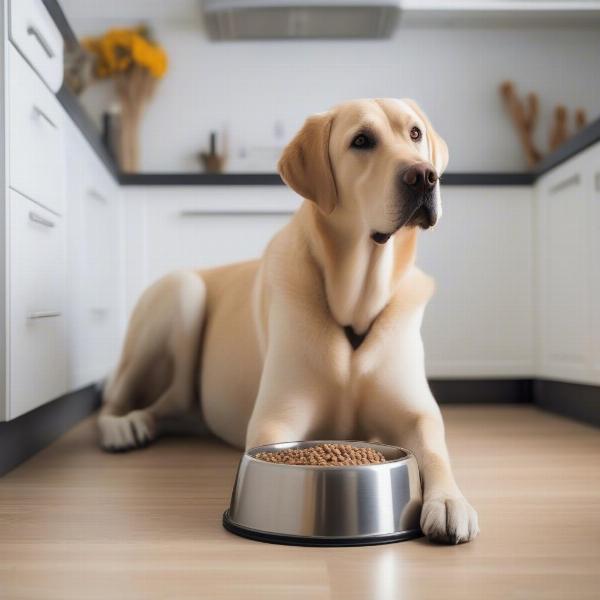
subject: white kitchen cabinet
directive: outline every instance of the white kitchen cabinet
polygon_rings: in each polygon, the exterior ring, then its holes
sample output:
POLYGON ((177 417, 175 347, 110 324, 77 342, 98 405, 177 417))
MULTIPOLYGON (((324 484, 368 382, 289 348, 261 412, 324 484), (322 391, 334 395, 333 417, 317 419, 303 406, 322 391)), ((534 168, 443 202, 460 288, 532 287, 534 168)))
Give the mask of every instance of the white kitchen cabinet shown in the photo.
POLYGON ((9 45, 8 50, 8 71, 10 79, 8 113, 8 149, 9 185, 25 196, 43 205, 54 212, 62 215, 64 208, 64 113, 54 94, 48 89, 15 48, 9 45))
POLYGON ((115 365, 118 357, 120 341, 120 311, 122 303, 121 240, 121 208, 117 184, 73 125, 68 135, 68 151, 70 162, 67 184, 68 224, 70 321, 69 326, 70 352, 70 384, 72 388, 79 388, 104 378, 115 365))
POLYGON ((588 227, 590 240, 589 268, 591 303, 591 373, 593 382, 600 383, 600 143, 588 151, 588 160, 587 169, 589 173, 589 180, 590 192, 589 201, 590 205, 588 227))
POLYGON ((432 377, 526 377, 531 375, 534 360, 532 316, 533 312, 533 274, 532 253, 533 195, 531 187, 476 187, 448 186, 442 189, 443 215, 437 226, 420 234, 416 263, 436 280, 436 291, 425 312, 422 330, 426 355, 428 375, 432 377))
POLYGON ((123 188, 126 226, 127 310, 129 314, 143 290, 153 281, 174 269, 210 267, 259 257, 272 237, 290 218, 300 201, 290 190, 280 187, 196 187, 192 188, 158 187, 123 188))
POLYGON ((63 39, 41 0, 0 0, 0 221, 2 227, 0 274, 1 293, 0 298, 0 420, 10 420, 80 387, 90 384, 107 375, 116 362, 121 342, 121 309, 123 305, 121 225, 118 184, 63 108, 53 92, 61 86, 63 74, 63 39))
MULTIPOLYGON (((425 314, 424 333, 429 375, 440 377, 530 376, 533 366, 533 267, 532 263, 533 193, 530 187, 448 187, 443 190, 444 216, 436 229, 421 233, 417 263, 437 280, 437 292, 425 314)), ((208 267, 259 256, 271 238, 289 219, 301 200, 286 187, 150 187, 123 188, 126 228, 127 310, 128 315, 142 292, 153 280, 174 269, 208 267)))
POLYGON ((538 364, 538 375, 545 378, 586 383, 600 383, 598 330, 598 305, 600 301, 598 286, 598 236, 598 195, 596 178, 600 165, 599 156, 600 148, 596 147, 581 153, 541 178, 536 187, 538 288, 537 296, 538 364))
POLYGON ((5 416, 9 419, 17 417, 42 404, 67 392, 67 346, 66 323, 67 315, 65 235, 63 219, 12 190, 9 195, 8 210, 10 227, 8 248, 9 262, 8 279, 9 283, 8 304, 9 309, 8 326, 7 410, 5 416))
POLYGON ((63 81, 63 38, 47 10, 41 0, 10 0, 10 39, 19 50, 37 74, 53 92, 58 91, 63 81))
POLYGON ((62 80, 62 39, 40 0, 15 1, 8 10, 7 2, 0 2, 0 145, 0 220, 3 229, 0 244, 2 258, 0 307, 1 313, 0 420, 14 419, 69 391, 67 366, 68 352, 67 324, 69 319, 66 284, 66 222, 64 214, 64 112, 48 85, 59 85, 62 80), (53 56, 51 61, 38 60, 42 51, 50 59, 46 50, 53 56), (45 50, 40 47, 40 39, 51 43, 45 50), (8 39, 9 25, 12 43, 8 39))

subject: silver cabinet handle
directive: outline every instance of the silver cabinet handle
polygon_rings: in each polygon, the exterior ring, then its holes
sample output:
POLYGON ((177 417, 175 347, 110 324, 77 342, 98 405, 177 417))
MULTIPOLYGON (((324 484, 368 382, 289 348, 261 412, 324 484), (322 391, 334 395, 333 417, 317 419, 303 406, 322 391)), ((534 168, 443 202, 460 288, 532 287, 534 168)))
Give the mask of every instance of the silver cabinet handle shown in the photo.
POLYGON ((577 174, 572 175, 556 184, 549 189, 549 193, 553 194, 563 190, 573 185, 578 185, 580 182, 580 173, 575 173, 577 174))
POLYGON ((39 311, 35 312, 30 312, 27 318, 33 320, 37 319, 41 319, 61 316, 63 314, 59 311, 39 311))
POLYGON ((29 211, 29 219, 33 222, 51 228, 55 227, 55 223, 43 217, 34 211, 29 211))
POLYGON ((91 189, 88 189, 88 195, 93 198, 102 203, 106 204, 108 202, 107 201, 106 197, 93 188, 89 188, 91 189))
POLYGON ((54 53, 51 47, 43 35, 38 28, 33 25, 29 25, 26 32, 30 35, 33 35, 48 57, 49 58, 54 58, 54 53))
POLYGON ((57 126, 55 122, 40 108, 36 105, 33 105, 33 110, 35 114, 36 114, 48 123, 49 125, 55 129, 57 129, 57 126))
POLYGON ((595 175, 595 183, 596 191, 600 192, 600 172, 597 172, 595 175))
POLYGON ((33 222, 51 228, 55 227, 55 223, 43 217, 34 211, 29 211, 29 219, 33 222))
POLYGON ((104 307, 94 307, 90 308, 90 310, 93 314, 99 317, 104 316, 109 313, 109 309, 104 307))

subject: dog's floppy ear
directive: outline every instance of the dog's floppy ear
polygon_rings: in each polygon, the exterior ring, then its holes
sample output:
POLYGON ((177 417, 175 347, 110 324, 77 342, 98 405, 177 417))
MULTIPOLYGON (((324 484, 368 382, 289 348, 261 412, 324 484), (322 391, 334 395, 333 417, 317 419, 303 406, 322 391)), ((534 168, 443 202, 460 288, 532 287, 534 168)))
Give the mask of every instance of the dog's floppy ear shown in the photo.
POLYGON ((331 112, 317 114, 308 118, 302 128, 285 148, 278 164, 278 170, 285 183, 301 196, 316 203, 325 214, 331 214, 337 202, 337 191, 329 154, 329 142, 333 116, 331 112))
POLYGON ((449 158, 448 148, 446 143, 441 137, 433 128, 429 119, 415 101, 410 99, 403 99, 416 113, 421 119, 425 123, 431 162, 436 170, 438 177, 442 175, 447 166, 449 158))

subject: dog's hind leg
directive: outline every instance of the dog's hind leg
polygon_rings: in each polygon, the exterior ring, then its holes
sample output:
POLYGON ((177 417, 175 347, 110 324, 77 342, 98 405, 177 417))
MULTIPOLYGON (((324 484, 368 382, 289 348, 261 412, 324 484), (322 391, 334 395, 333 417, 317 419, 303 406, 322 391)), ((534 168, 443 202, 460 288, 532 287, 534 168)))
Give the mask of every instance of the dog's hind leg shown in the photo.
POLYGON ((98 421, 101 447, 113 451, 133 449, 150 443, 161 431, 162 423, 191 412, 197 405, 197 370, 206 300, 206 287, 200 275, 191 271, 180 271, 165 276, 145 291, 133 312, 130 322, 121 358, 115 373, 108 380, 103 395, 103 404, 98 421))

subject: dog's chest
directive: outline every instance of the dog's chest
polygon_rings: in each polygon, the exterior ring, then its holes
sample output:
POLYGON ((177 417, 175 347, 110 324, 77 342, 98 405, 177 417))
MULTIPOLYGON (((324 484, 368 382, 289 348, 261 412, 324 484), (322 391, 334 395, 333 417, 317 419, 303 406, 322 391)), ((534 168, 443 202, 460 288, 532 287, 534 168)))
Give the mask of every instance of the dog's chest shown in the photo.
POLYGON ((357 394, 357 390, 355 386, 349 385, 344 388, 339 390, 339 393, 332 400, 330 407, 330 418, 326 420, 325 425, 327 431, 321 432, 325 437, 331 439, 356 439, 360 435, 359 412, 359 398, 357 394))
MULTIPOLYGON (((359 439, 362 431, 360 420, 361 406, 363 402, 364 365, 359 352, 355 350, 351 350, 352 357, 349 363, 346 377, 337 381, 330 389, 331 391, 327 398, 327 417, 320 422, 324 430, 319 432, 321 438, 336 439, 359 439)), ((351 345, 350 341, 346 342, 351 345)))

